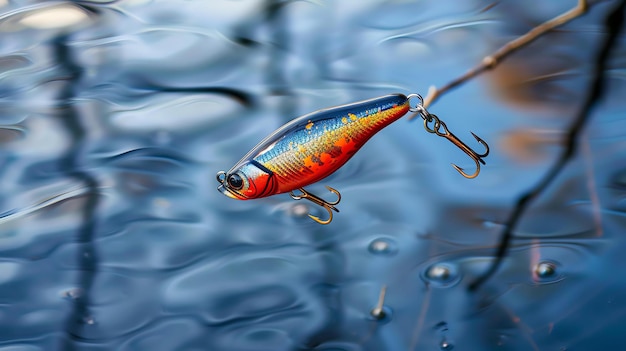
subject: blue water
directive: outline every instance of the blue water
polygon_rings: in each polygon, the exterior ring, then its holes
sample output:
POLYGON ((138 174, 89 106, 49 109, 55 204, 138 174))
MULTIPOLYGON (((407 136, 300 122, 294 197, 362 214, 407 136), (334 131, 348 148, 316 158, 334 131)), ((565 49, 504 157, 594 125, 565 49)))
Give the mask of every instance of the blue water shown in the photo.
POLYGON ((235 201, 217 192, 216 171, 227 170, 263 137, 294 117, 323 108, 392 93, 426 93, 430 85, 440 86, 457 77, 503 43, 573 6, 575 1, 496 2, 440 0, 406 1, 126 1, 83 1, 79 4, 0 0, 0 351, 73 350, 186 350, 234 351, 325 350, 620 350, 626 339, 626 282, 621 248, 626 248, 626 123, 624 111, 624 39, 610 65, 609 87, 580 140, 576 156, 523 217, 502 268, 476 292, 467 286, 491 264, 502 228, 518 196, 543 177, 562 147, 561 141, 587 90, 593 57, 603 36, 601 22, 612 1, 594 2, 590 13, 522 50, 496 69, 441 97, 429 110, 438 115, 459 138, 481 151, 468 132, 472 131, 488 142, 492 150, 477 179, 463 179, 449 163, 472 170, 473 162, 446 140, 425 132, 420 121, 400 120, 374 137, 343 169, 308 190, 332 199, 324 184, 341 191, 340 211, 329 226, 316 225, 306 214, 326 215, 323 210, 285 194, 252 201, 235 201), (383 314, 372 315, 384 287, 383 314))

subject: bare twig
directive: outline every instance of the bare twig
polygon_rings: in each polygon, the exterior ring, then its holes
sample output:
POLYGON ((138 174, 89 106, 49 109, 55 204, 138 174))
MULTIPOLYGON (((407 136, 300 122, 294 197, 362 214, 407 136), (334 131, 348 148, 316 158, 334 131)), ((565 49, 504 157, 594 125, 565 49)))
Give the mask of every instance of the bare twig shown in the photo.
POLYGON ((480 276, 469 286, 469 290, 475 290, 497 271, 506 253, 514 231, 520 219, 533 200, 545 190, 562 170, 569 160, 575 155, 577 148, 577 140, 582 131, 585 124, 590 117, 593 108, 600 100, 604 93, 606 77, 605 76, 609 58, 624 24, 624 10, 626 6, 626 0, 622 0, 608 15, 605 24, 607 34, 605 42, 600 47, 596 59, 588 94, 568 131, 564 147, 559 157, 540 181, 535 186, 519 197, 511 215, 506 221, 494 262, 485 273, 480 276))
MULTIPOLYGON (((440 88, 431 86, 425 99, 423 106, 428 107, 442 95, 452 89, 468 81, 484 72, 494 68, 505 58, 514 52, 529 44, 547 32, 567 23, 572 20, 584 14, 588 9, 588 5, 587 0, 579 0, 576 7, 558 16, 535 27, 525 34, 507 43, 492 54, 483 58, 480 64, 466 72, 466 73, 440 88)), ((409 116, 409 120, 415 118, 417 114, 409 116)))

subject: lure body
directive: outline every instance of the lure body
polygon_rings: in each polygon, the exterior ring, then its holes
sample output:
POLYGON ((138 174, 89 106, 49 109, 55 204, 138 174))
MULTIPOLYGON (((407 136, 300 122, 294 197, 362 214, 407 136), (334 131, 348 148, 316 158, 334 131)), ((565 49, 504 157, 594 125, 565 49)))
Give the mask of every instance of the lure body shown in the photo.
POLYGON ((410 109, 409 100, 404 94, 394 94, 364 101, 322 110, 297 118, 284 125, 264 139, 227 172, 221 172, 224 179, 217 178, 222 184, 217 188, 227 196, 242 200, 259 198, 292 191, 318 181, 330 175, 340 168, 375 134, 407 113, 410 109))

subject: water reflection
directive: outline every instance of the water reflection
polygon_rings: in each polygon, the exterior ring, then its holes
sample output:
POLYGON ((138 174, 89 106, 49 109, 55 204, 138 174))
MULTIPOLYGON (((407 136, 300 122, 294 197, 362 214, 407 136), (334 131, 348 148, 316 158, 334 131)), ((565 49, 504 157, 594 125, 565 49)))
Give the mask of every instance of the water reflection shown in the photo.
MULTIPOLYGON (((502 349, 512 350, 613 347, 622 343, 626 282, 617 274, 622 260, 624 213, 623 133, 620 93, 623 60, 615 59, 605 105, 599 107, 575 160, 522 219, 502 268, 481 291, 469 293, 466 286, 492 262, 498 235, 515 199, 541 176, 556 153, 588 80, 585 68, 601 34, 599 22, 611 1, 594 3, 591 13, 524 50, 504 66, 442 99, 430 109, 456 130, 473 130, 495 146, 478 179, 464 180, 448 165, 473 166, 455 147, 424 132, 420 124, 400 120, 376 136, 346 166, 326 180, 343 193, 341 213, 325 228, 309 221, 306 214, 320 210, 282 195, 256 201, 230 201, 215 190, 214 172, 231 164, 272 130, 292 118, 318 109, 389 93, 426 92, 428 85, 448 82, 500 44, 536 22, 564 10, 556 5, 465 2, 292 2, 251 0, 204 2, 83 1, 78 4, 1 2, 0 104, 0 350, 73 350, 93 348, 128 350, 329 350, 502 349)), ((321 183, 310 189, 313 193, 325 193, 321 183)))

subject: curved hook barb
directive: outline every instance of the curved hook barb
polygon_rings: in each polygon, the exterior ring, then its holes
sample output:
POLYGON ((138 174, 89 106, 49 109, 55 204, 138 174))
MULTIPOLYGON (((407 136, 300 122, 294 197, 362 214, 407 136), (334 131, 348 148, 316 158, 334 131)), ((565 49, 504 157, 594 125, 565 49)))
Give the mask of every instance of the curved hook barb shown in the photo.
POLYGON ((476 152, 458 139, 454 134, 450 133, 445 137, 453 143, 467 154, 474 160, 476 165, 476 169, 474 173, 470 175, 464 172, 463 168, 453 164, 452 165, 460 174, 469 179, 472 179, 479 175, 480 169, 480 164, 486 164, 482 157, 488 156, 489 152, 489 147, 487 143, 482 139, 472 132, 471 133, 478 142, 485 147, 485 152, 481 154, 476 153, 476 152))
POLYGON ((479 154, 468 146, 452 133, 449 130, 444 122, 439 119, 436 115, 429 114, 424 117, 424 128, 430 133, 434 133, 437 135, 445 138, 451 142, 474 160, 477 168, 473 174, 468 174, 460 167, 454 164, 451 165, 464 177, 470 179, 477 177, 480 171, 480 164, 486 164, 483 158, 489 155, 489 146, 485 141, 472 132, 471 133, 478 142, 485 147, 485 152, 479 154), (433 129, 427 124, 434 121, 433 129))
POLYGON ((308 192, 302 188, 297 189, 303 194, 297 196, 292 190, 289 195, 295 200, 305 199, 310 201, 326 209, 329 215, 329 218, 325 220, 320 219, 319 217, 308 214, 310 218, 320 224, 326 225, 332 222, 333 216, 332 211, 339 212, 339 210, 333 205, 337 205, 341 200, 341 194, 336 189, 326 186, 329 191, 337 195, 337 200, 333 202, 329 202, 313 194, 308 192))

